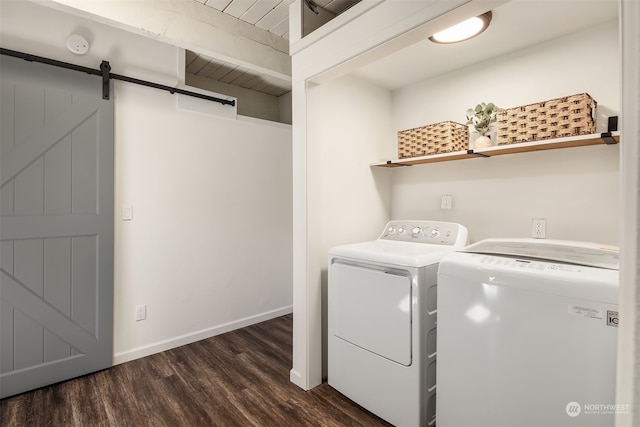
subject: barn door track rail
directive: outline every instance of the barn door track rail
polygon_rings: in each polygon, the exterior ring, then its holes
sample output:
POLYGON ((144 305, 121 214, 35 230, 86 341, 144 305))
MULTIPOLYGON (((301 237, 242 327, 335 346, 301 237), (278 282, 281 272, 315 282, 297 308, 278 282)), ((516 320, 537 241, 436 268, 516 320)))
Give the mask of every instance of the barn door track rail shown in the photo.
POLYGON ((225 105, 235 106, 236 101, 202 94, 160 84, 117 74, 111 72, 111 67, 108 61, 102 61, 100 65, 100 69, 94 69, 65 62, 29 54, 4 48, 0 48, 0 54, 19 58, 31 62, 38 62, 102 77, 102 98, 108 100, 110 96, 110 79, 118 80, 162 90, 170 92, 172 94, 180 94, 220 103, 220 104, 225 105))

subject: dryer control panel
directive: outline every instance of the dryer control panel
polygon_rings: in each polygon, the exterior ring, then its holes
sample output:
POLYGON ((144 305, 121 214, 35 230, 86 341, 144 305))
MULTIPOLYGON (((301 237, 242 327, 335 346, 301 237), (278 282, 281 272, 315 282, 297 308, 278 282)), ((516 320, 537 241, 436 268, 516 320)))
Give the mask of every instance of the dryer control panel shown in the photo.
POLYGON ((413 221, 389 221, 379 239, 408 242, 436 244, 453 246, 466 245, 468 238, 468 233, 466 228, 460 224, 454 223, 434 221, 424 221, 417 220, 413 221))

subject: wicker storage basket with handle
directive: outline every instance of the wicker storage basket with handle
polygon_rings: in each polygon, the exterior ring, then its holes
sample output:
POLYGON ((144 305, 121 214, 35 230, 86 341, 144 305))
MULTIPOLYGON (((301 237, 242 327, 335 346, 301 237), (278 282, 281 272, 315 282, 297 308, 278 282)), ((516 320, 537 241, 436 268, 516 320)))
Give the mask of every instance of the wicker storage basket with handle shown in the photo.
POLYGON ((591 134, 595 132, 595 121, 596 101, 586 93, 582 93, 518 107, 500 110, 497 117, 498 135, 498 145, 510 144, 548 139, 591 134))
POLYGON ((435 124, 404 130, 398 132, 398 157, 402 159, 463 150, 466 150, 468 146, 468 130, 467 126, 451 121, 443 121, 435 124))

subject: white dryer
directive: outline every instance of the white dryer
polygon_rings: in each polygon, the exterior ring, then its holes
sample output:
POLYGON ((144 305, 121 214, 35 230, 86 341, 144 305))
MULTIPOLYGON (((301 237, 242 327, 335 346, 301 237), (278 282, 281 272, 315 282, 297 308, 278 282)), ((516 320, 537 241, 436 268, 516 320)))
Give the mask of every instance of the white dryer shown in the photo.
POLYGON ((438 427, 479 426, 493 427, 542 426, 613 426, 615 412, 626 408, 616 405, 615 394, 618 312, 618 248, 590 243, 529 239, 488 239, 446 256, 441 262, 438 277, 438 398, 437 405, 438 427))
POLYGON ((329 252, 328 282, 328 383, 350 399, 394 425, 411 427, 431 425, 435 422, 437 275, 438 262, 446 254, 467 244, 468 230, 459 224, 433 221, 390 221, 378 240, 336 247, 329 252))

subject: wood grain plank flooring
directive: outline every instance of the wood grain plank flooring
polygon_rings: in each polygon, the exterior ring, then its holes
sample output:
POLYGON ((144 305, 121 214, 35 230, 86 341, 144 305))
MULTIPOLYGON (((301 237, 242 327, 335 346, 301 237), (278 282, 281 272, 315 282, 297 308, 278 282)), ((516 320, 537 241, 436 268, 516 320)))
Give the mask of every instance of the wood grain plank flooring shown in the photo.
POLYGON ((390 425, 352 402, 326 384, 305 392, 290 382, 289 373, 292 362, 292 314, 281 317, 113 367, 106 370, 1 400, 0 405, 0 426, 127 426, 195 426, 325 426, 329 427, 358 426, 376 427, 390 425))

